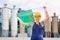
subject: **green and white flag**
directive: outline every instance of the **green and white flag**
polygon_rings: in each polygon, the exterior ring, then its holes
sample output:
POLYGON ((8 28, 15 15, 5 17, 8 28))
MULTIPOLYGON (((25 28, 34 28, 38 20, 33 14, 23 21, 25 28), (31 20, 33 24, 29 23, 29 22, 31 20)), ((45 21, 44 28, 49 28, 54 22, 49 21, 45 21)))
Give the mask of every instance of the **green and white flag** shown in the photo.
MULTIPOLYGON (((18 13, 18 17, 25 23, 27 23, 32 22, 29 17, 32 12, 32 10, 28 10, 18 13)), ((32 16, 33 21, 34 20, 34 16, 32 16)), ((24 28, 29 28, 27 26, 24 28)))

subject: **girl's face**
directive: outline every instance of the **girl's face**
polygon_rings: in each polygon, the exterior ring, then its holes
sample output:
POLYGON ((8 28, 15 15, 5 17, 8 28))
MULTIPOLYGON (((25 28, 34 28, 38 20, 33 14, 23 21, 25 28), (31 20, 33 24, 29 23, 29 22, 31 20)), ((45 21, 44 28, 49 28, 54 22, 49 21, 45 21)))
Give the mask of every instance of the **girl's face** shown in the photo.
POLYGON ((35 21, 38 22, 40 21, 41 17, 42 16, 35 16, 35 21))

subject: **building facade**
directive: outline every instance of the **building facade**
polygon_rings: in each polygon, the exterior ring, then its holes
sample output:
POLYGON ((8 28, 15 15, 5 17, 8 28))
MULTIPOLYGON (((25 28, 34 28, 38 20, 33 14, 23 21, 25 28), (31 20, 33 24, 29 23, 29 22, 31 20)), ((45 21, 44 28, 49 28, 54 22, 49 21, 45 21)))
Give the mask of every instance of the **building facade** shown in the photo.
MULTIPOLYGON (((29 36, 30 37, 31 36, 31 33, 28 32, 32 32, 32 29, 31 28, 25 29, 22 24, 20 24, 19 20, 17 19, 16 14, 17 13, 14 5, 12 9, 9 9, 5 3, 3 8, 0 8, 0 35, 4 37, 8 37, 9 35, 13 37, 19 36, 18 37, 28 37, 29 36), (11 10, 10 14, 11 13, 11 16, 10 17, 8 15, 10 15, 8 10, 11 10), (8 35, 6 35, 6 32, 8 35), (30 30, 31 30, 31 31, 30 30), (5 34, 4 34, 5 33, 5 34), (2 35, 1 35, 2 34, 2 35), (28 35, 29 34, 29 35, 28 35)), ((53 33, 53 37, 58 37, 58 36, 60 32, 58 31, 58 17, 56 16, 56 13, 54 13, 54 16, 52 17, 52 21, 51 21, 51 19, 49 19, 48 23, 46 25, 44 25, 44 34, 43 35, 44 35, 44 37, 51 37, 53 33), (51 23, 51 22, 53 22, 51 23)), ((20 9, 20 8, 18 12, 25 11, 20 9)))

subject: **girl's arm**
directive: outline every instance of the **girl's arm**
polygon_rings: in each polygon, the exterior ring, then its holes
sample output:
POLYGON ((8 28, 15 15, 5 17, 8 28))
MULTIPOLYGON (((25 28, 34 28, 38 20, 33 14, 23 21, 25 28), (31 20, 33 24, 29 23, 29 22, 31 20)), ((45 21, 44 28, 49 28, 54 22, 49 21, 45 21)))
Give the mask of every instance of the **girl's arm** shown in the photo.
POLYGON ((48 11, 47 11, 45 6, 42 8, 44 8, 46 15, 46 17, 43 22, 44 22, 44 26, 48 21, 49 19, 49 16, 48 11))

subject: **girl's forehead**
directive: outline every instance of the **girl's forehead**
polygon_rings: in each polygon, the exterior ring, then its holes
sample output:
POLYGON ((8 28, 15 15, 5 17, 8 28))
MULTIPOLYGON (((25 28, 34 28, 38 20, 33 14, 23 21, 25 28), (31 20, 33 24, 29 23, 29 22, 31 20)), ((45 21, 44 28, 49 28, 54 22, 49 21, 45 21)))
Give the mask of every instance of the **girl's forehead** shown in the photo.
POLYGON ((34 16, 37 17, 42 17, 40 16, 34 16))

